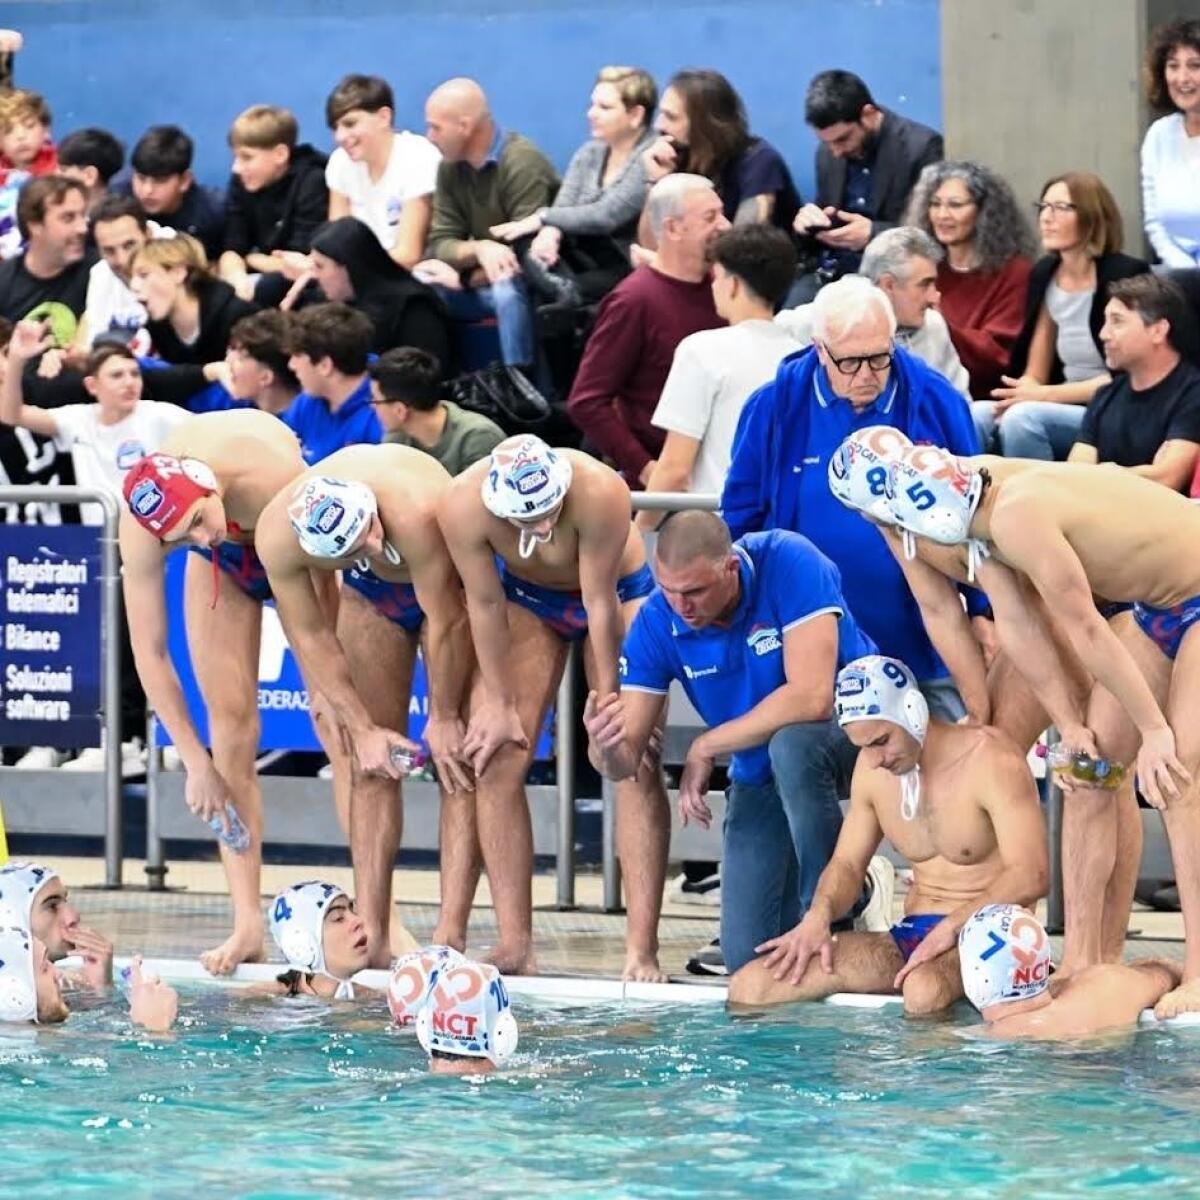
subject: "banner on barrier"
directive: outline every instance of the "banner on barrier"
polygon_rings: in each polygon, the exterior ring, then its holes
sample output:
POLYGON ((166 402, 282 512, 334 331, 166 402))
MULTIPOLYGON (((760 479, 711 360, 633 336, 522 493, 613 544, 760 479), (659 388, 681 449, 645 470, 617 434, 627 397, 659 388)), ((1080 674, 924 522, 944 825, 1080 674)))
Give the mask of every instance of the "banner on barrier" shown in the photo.
POLYGON ((0 586, 3 596, 0 648, 0 745, 17 746, 45 745, 66 748, 100 745, 102 678, 101 528, 93 526, 4 525, 0 569, 0 586))
MULTIPOLYGON (((274 603, 264 604, 258 668, 258 706, 261 725, 260 748, 264 750, 322 750, 309 715, 307 690, 297 661, 289 645, 274 603)), ((207 713, 191 662, 184 621, 180 618, 184 611, 184 577, 188 552, 170 553, 165 562, 166 608, 171 617, 167 645, 199 737, 206 746, 209 742, 207 713)), ((411 689, 407 736, 420 742, 428 716, 428 687, 422 658, 418 653, 411 689)), ((553 757, 552 714, 538 743, 537 758, 546 759, 553 757)), ((159 745, 171 745, 171 739, 161 722, 156 722, 159 745)))

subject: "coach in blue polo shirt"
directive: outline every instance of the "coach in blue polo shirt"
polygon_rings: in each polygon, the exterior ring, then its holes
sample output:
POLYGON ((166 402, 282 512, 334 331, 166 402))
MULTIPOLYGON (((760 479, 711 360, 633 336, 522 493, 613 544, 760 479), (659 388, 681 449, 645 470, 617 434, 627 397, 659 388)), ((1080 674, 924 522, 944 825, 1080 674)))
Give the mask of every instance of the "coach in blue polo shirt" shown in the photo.
MULTIPOLYGON (((741 416, 722 499, 723 514, 735 538, 747 532, 777 528, 803 533, 838 566, 850 611, 883 653, 910 665, 935 715, 954 722, 964 714, 962 703, 925 630, 918 607, 898 565, 877 530, 831 496, 827 482, 829 459, 849 433, 869 425, 886 425, 904 432, 913 442, 944 446, 963 456, 978 453, 978 444, 967 402, 942 375, 894 344, 895 317, 886 295, 863 278, 851 276, 823 288, 813 305, 814 346, 782 361, 775 378, 752 395, 741 416)), ((986 600, 972 589, 967 606, 973 617, 985 611, 986 600)))
POLYGON ((807 908, 842 825, 839 795, 846 795, 857 752, 832 718, 834 678, 841 665, 874 649, 846 608, 836 567, 802 535, 781 531, 752 534, 733 544, 723 521, 713 513, 693 511, 674 514, 662 525, 655 549, 656 588, 638 614, 625 639, 620 663, 621 695, 589 696, 584 716, 595 757, 605 775, 618 780, 635 774, 673 679, 679 680, 708 727, 690 748, 679 789, 682 816, 707 826, 712 816, 705 801, 715 758, 732 754, 722 865, 721 947, 730 973, 754 957, 757 945, 791 928, 807 908), (813 745, 820 745, 826 770, 813 770, 813 745))

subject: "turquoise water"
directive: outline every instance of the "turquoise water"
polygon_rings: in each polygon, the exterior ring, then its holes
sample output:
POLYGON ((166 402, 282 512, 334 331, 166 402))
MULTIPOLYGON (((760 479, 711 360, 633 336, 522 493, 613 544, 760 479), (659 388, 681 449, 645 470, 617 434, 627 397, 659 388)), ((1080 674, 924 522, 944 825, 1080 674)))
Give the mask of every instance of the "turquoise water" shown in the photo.
POLYGON ((961 1197, 1200 1195, 1200 1031, 1150 1031, 1088 1047, 1002 1046, 963 1039, 966 1018, 945 1023, 906 1022, 894 1009, 879 1013, 814 1006, 756 1019, 731 1019, 716 1006, 557 1006, 516 998, 522 1045, 503 1075, 469 1080, 430 1076, 413 1034, 385 1027, 383 1007, 332 1010, 308 1000, 244 1001, 222 990, 184 991, 182 1028, 167 1040, 133 1036, 110 1006, 75 1014, 60 1030, 0 1032, 0 1196, 210 1196, 597 1197, 961 1197))

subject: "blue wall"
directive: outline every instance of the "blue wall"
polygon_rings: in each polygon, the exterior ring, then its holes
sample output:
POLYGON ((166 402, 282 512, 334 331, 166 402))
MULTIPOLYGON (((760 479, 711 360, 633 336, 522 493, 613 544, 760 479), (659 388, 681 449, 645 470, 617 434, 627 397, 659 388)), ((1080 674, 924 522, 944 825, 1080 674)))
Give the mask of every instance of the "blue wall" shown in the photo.
POLYGON ((304 138, 327 150, 331 144, 322 116, 325 95, 342 75, 354 70, 388 77, 397 95, 397 124, 421 130, 423 101, 431 88, 450 75, 468 74, 481 80, 503 125, 531 135, 561 168, 584 136, 588 92, 597 67, 615 62, 644 66, 662 82, 680 66, 712 66, 727 74, 746 100, 754 130, 775 143, 791 164, 802 192, 811 194, 814 139, 802 120, 803 91, 812 73, 833 66, 855 70, 866 78, 879 102, 940 128, 939 0, 726 0, 725 4, 679 0, 509 0, 501 6, 480 0, 273 0, 192 0, 41 0, 37 3, 17 1, 0 5, 0 21, 25 33, 27 47, 17 60, 17 81, 48 96, 58 136, 87 123, 110 128, 130 147, 147 125, 166 122, 182 124, 197 141, 196 173, 206 183, 223 183, 229 173, 225 135, 232 116, 251 103, 274 102, 296 111, 304 138))

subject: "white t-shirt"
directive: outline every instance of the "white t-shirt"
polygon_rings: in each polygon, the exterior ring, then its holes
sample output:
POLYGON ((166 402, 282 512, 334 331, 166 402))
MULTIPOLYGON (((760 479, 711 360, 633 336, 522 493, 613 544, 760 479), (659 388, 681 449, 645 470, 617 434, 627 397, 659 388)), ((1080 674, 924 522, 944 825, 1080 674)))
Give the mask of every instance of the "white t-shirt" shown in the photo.
POLYGON ((402 208, 411 199, 432 194, 435 190, 437 170, 441 160, 440 152, 425 137, 405 131, 395 131, 387 167, 378 181, 372 183, 366 163, 352 161, 343 149, 337 148, 328 160, 325 177, 328 188, 346 196, 350 203, 350 214, 369 225, 385 248, 390 251, 394 243, 402 208))
POLYGON ((730 327, 697 332, 681 340, 675 352, 672 366, 652 419, 654 426, 700 440, 689 489, 696 493, 721 493, 729 469, 732 443, 743 407, 752 393, 774 378, 780 360, 800 348, 789 331, 767 320, 749 320, 730 327))
POLYGON ((148 315, 142 304, 106 261, 100 260, 90 268, 85 310, 89 336, 93 341, 98 335, 117 329, 131 339, 145 324, 148 315))
MULTIPOLYGON (((171 404, 141 400, 129 416, 114 424, 104 426, 100 421, 100 406, 96 403, 75 404, 49 410, 57 425, 58 433, 55 442, 58 449, 71 451, 77 485, 107 490, 119 501, 125 474, 139 459, 159 448, 169 432, 191 415, 187 410, 171 404)), ((84 504, 81 513, 84 525, 99 525, 103 523, 103 509, 97 504, 84 504)))

